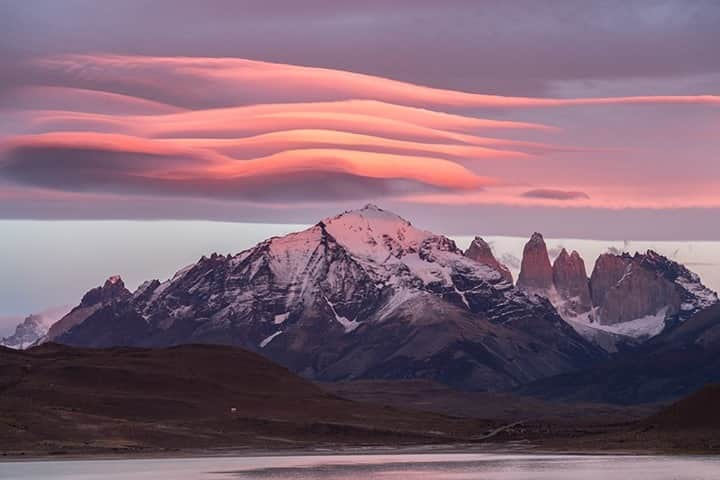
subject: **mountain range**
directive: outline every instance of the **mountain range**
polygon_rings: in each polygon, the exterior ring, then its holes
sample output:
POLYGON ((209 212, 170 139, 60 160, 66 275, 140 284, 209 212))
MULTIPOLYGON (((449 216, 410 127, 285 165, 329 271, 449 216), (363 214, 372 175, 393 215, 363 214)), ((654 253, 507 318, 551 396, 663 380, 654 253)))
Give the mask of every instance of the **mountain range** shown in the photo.
POLYGON ((618 354, 607 361, 565 374, 540 380, 522 387, 522 393, 555 401, 586 401, 629 405, 633 404, 669 401, 691 393, 708 384, 720 383, 720 303, 700 312, 681 324, 635 348, 618 354))
POLYGON ((569 253, 563 248, 551 265, 542 234, 534 233, 524 248, 521 268, 517 286, 526 293, 549 299, 564 319, 586 338, 611 352, 639 344, 681 323, 718 302, 717 294, 703 285, 699 277, 682 265, 648 249, 647 253, 626 254, 604 253, 598 257, 588 279, 584 261, 578 252, 569 253))
POLYGON ((24 349, 34 344, 45 337, 50 327, 69 312, 72 307, 66 306, 61 306, 50 308, 38 313, 32 314, 24 318, 15 328, 14 332, 10 335, 0 339, 0 346, 17 349, 24 349))
POLYGON ((562 251, 551 265, 542 234, 535 233, 526 245, 516 286, 508 269, 495 258, 489 245, 478 236, 464 253, 450 238, 417 228, 403 218, 372 205, 322 220, 304 231, 271 238, 235 255, 212 255, 186 267, 164 282, 149 280, 131 293, 118 276, 86 294, 78 306, 50 327, 39 343, 50 341, 84 347, 163 347, 191 343, 209 343, 239 346, 258 353, 312 380, 341 381, 364 379, 428 379, 466 390, 508 390, 604 365, 620 352, 635 351, 652 337, 668 335, 717 302, 717 295, 702 285, 699 278, 684 267, 651 251, 633 256, 605 254, 599 257, 589 278, 579 253, 562 251))

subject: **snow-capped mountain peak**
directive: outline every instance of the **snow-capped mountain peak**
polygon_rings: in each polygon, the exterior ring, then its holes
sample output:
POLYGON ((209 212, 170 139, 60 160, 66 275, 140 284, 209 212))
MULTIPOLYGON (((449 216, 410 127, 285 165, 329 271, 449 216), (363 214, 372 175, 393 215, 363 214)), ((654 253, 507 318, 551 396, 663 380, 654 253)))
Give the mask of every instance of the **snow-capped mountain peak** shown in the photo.
MULTIPOLYGON (((371 204, 360 209, 348 211, 324 220, 320 223, 338 244, 342 246, 376 281, 382 283, 387 282, 398 287, 413 289, 427 287, 448 289, 465 299, 454 282, 458 272, 471 272, 476 282, 486 281, 493 283, 503 280, 500 272, 489 266, 481 264, 465 256, 452 239, 416 227, 400 216, 371 204)), ((466 307, 467 302, 462 302, 466 307)))
POLYGON ((47 334, 49 327, 70 311, 71 306, 60 306, 47 309, 39 313, 30 315, 16 326, 14 334, 5 338, 0 338, 0 345, 11 348, 20 349, 28 348, 45 335, 47 334))
POLYGON ((450 238, 419 229, 393 213, 371 205, 322 220, 306 230, 266 240, 232 257, 212 254, 183 269, 166 282, 146 282, 133 293, 120 291, 108 298, 94 293, 57 324, 73 326, 60 334, 55 341, 86 346, 136 345, 157 346, 193 342, 228 343, 254 349, 309 377, 323 379, 372 377, 380 373, 391 378, 410 378, 416 375, 479 388, 503 384, 512 385, 550 373, 561 373, 600 356, 600 351, 582 340, 544 299, 530 299, 502 278, 500 271, 466 256, 450 238))
POLYGON ((399 258, 408 254, 416 253, 424 240, 434 235, 430 232, 415 228, 410 222, 391 212, 382 209, 369 203, 364 208, 344 212, 336 216, 324 219, 322 222, 329 233, 334 237, 336 241, 352 254, 365 260, 369 260, 378 263, 385 263, 391 257, 399 258))

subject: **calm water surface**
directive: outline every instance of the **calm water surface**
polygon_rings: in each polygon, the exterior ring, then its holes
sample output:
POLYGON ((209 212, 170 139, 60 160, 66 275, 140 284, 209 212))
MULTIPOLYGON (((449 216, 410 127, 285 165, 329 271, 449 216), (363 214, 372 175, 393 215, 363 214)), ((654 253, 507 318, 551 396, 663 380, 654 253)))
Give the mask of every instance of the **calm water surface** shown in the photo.
POLYGON ((77 480, 109 479, 114 480, 213 480, 236 479, 295 480, 319 479, 324 480, 377 480, 606 480, 720 480, 720 457, 610 456, 516 455, 481 454, 390 454, 376 455, 289 456, 121 460, 45 461, 0 463, 0 480, 40 480, 44 479, 77 480))

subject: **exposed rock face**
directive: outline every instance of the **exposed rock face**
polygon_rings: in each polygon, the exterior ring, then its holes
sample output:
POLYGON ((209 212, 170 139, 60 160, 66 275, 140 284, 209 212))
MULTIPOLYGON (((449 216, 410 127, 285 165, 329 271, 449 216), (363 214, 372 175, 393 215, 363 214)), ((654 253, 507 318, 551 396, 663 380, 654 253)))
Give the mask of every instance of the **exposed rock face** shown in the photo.
POLYGON ((512 284, 513 280, 512 274, 508 268, 497 260, 494 255, 490 246, 481 237, 476 236, 468 248, 465 252, 465 256, 496 270, 501 274, 504 280, 512 284))
POLYGON ((592 300, 595 305, 603 305, 608 291, 618 283, 625 273, 626 270, 632 261, 632 257, 627 254, 618 255, 609 253, 603 253, 596 260, 590 279, 590 287, 592 300))
POLYGON ((518 286, 530 294, 542 296, 550 300, 563 318, 567 321, 582 335, 609 351, 613 351, 635 345, 662 332, 669 325, 682 322, 695 313, 717 302, 717 295, 705 287, 697 276, 683 266, 652 251, 634 256, 606 253, 598 256, 589 282, 583 260, 575 250, 570 254, 563 248, 552 267, 552 279, 548 284, 547 271, 547 251, 540 235, 534 234, 526 246, 518 286))
POLYGON ((563 248, 553 264, 553 283, 560 297, 565 300, 567 309, 578 314, 590 311, 592 306, 589 283, 584 262, 578 252, 574 251, 570 254, 563 248))
POLYGON ((102 286, 91 290, 85 294, 81 301, 81 306, 86 306, 95 305, 121 299, 131 294, 125 287, 124 283, 120 276, 110 276, 102 286))
POLYGON ((717 302, 717 295, 702 285, 699 278, 685 267, 651 250, 643 254, 615 256, 610 254, 601 255, 596 263, 591 280, 591 289, 594 303, 598 308, 597 322, 602 325, 612 325, 655 316, 665 323, 683 321, 698 311, 717 302))
POLYGON ((394 214, 371 205, 327 219, 302 232, 272 238, 234 256, 213 255, 187 267, 166 282, 148 281, 131 295, 121 292, 56 338, 69 345, 103 347, 115 345, 162 346, 186 343, 214 343, 238 345, 258 352, 307 377, 329 381, 360 378, 428 378, 466 389, 502 389, 550 375, 566 372, 604 357, 602 351, 583 339, 563 321, 547 299, 530 298, 507 282, 499 271, 465 257, 451 239, 419 229, 394 214))
POLYGON ((640 267, 632 261, 626 269, 623 277, 607 291, 603 302, 599 306, 597 320, 602 325, 612 325, 626 322, 641 318, 658 314, 661 310, 665 309, 665 317, 679 314, 681 302, 679 291, 673 283, 659 276, 657 272, 640 267))
MULTIPOLYGON (((637 345, 664 332, 669 326, 684 322, 693 315, 715 304, 718 300, 717 294, 706 288, 696 275, 683 266, 649 250, 644 254, 637 253, 633 256, 626 254, 618 255, 607 253, 598 257, 590 281, 590 286, 593 308, 587 315, 579 317, 566 317, 572 326, 585 337, 611 352, 637 345)), ((559 311, 564 311, 558 306, 559 311)))
POLYGON ((126 289, 123 280, 118 276, 113 276, 108 278, 103 286, 97 287, 91 290, 84 295, 80 304, 59 320, 50 327, 45 337, 41 339, 42 342, 53 341, 68 331, 75 326, 80 324, 101 308, 115 302, 120 302, 130 297, 131 293, 126 289))
POLYGON ((574 317, 587 312, 592 308, 588 281, 584 261, 575 250, 570 255, 564 248, 551 266, 545 242, 541 234, 535 232, 524 247, 521 271, 518 281, 518 287, 529 294, 542 296, 550 300, 564 318, 574 317))
POLYGON ((525 290, 550 290, 553 286, 553 273, 546 246, 542 235, 536 232, 531 237, 524 247, 521 269, 518 279, 517 286, 525 290))

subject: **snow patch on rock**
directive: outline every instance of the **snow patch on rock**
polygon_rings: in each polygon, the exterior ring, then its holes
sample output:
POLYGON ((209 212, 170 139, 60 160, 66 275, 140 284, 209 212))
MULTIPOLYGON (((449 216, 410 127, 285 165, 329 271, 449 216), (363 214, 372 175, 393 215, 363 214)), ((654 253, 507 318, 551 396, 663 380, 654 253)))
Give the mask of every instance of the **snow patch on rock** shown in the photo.
POLYGON ((286 312, 284 313, 275 315, 274 318, 273 323, 277 325, 284 323, 289 317, 290 316, 290 312, 286 312))
POLYGON ((330 308, 336 320, 344 327, 345 333, 349 333, 353 331, 359 327, 361 323, 355 320, 351 320, 339 314, 335 309, 335 305, 326 298, 325 300, 330 308))
POLYGON ((284 332, 278 331, 267 337, 260 342, 259 347, 262 348, 266 347, 272 340, 284 332))

